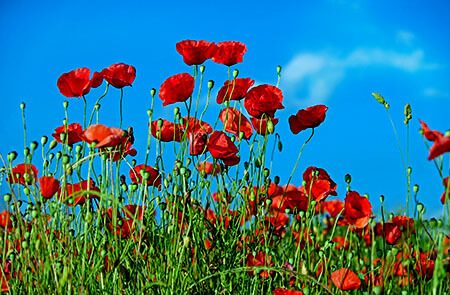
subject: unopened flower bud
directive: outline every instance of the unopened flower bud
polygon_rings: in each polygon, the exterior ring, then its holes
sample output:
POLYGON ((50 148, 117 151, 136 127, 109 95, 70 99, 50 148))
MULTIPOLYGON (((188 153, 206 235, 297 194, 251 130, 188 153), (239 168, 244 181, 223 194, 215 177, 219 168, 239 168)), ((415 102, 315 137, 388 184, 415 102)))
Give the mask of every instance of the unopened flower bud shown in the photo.
POLYGON ((412 167, 409 166, 407 169, 407 172, 408 176, 411 175, 412 171, 412 167))
POLYGON ((180 108, 179 107, 175 107, 173 112, 175 117, 177 117, 180 113, 180 108))
POLYGON ((274 126, 273 122, 269 119, 267 122, 266 129, 268 133, 269 134, 273 134, 274 132, 274 126))
POLYGON ((419 189, 419 185, 417 184, 416 183, 413 187, 413 189, 414 193, 418 193, 419 189))
POLYGON ((213 80, 209 80, 207 86, 209 91, 210 90, 214 87, 214 81, 213 80))
POLYGON ((263 171, 263 174, 265 178, 269 177, 270 173, 270 170, 267 168, 266 167, 263 171))
POLYGON ((278 148, 279 152, 282 152, 283 146, 282 142, 280 141, 278 141, 278 148))
POLYGON ((405 115, 404 123, 407 125, 412 118, 412 112, 411 105, 408 103, 407 103, 404 108, 404 117, 405 115))
POLYGON ((384 195, 380 195, 380 202, 383 203, 385 198, 384 195))
POLYGON ((56 140, 52 140, 49 145, 49 149, 51 150, 55 148, 56 147, 58 142, 56 140))
POLYGON ((417 212, 422 215, 425 213, 425 207, 422 203, 418 203, 416 207, 417 208, 417 212))
POLYGON ((48 141, 48 137, 46 136, 42 136, 41 139, 41 145, 44 146, 48 141))
POLYGON ((131 163, 133 167, 135 167, 137 163, 136 159, 132 159, 131 163))
POLYGON ((27 157, 30 153, 30 149, 27 147, 25 148, 24 149, 24 156, 27 157))
POLYGON ((282 70, 282 69, 281 65, 278 65, 276 69, 278 75, 280 75, 282 70))
POLYGON ((154 88, 153 87, 150 91, 150 94, 153 99, 156 93, 156 89, 154 88))
POLYGON ((390 109, 390 105, 387 103, 384 104, 385 109, 389 110, 390 109))
POLYGON ((274 177, 274 182, 277 186, 280 182, 280 178, 278 175, 274 177))
POLYGON ((205 71, 206 67, 204 65, 200 65, 199 70, 201 74, 202 72, 202 75, 205 71))
POLYGON ((4 195, 4 200, 6 203, 10 202, 12 197, 11 194, 8 193, 4 195))
POLYGON ((9 152, 7 156, 7 158, 9 162, 13 162, 17 157, 18 155, 16 151, 11 151, 13 152, 9 152))
POLYGON ((66 99, 64 102, 63 100, 63 108, 66 109, 68 108, 69 103, 66 99))
POLYGON ((233 73, 233 79, 236 79, 237 78, 239 74, 239 70, 238 69, 234 69, 232 75, 233 73))
POLYGON ((350 184, 352 180, 351 175, 350 174, 346 174, 345 177, 345 182, 348 184, 350 184))

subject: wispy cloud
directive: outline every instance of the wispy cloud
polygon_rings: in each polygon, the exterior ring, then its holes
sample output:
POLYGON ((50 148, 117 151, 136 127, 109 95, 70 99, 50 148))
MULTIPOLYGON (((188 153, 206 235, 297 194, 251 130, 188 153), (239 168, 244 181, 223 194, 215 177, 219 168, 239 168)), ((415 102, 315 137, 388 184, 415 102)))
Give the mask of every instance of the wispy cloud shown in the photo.
POLYGON ((284 67, 283 74, 283 86, 287 93, 294 94, 296 96, 303 95, 306 97, 296 97, 301 101, 308 103, 318 103, 323 102, 330 97, 337 86, 347 75, 349 70, 358 68, 379 67, 392 68, 411 73, 423 70, 428 70, 435 69, 437 65, 428 63, 424 59, 424 53, 420 48, 407 53, 377 48, 359 48, 352 51, 347 55, 341 57, 324 53, 313 53, 309 52, 301 53, 296 56, 284 67))

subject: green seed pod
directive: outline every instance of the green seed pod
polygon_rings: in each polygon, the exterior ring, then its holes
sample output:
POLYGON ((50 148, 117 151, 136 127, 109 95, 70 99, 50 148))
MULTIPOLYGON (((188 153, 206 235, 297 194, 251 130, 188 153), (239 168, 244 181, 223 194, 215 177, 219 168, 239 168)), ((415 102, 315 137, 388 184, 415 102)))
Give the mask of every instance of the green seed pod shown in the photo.
POLYGON ((150 90, 150 94, 152 98, 154 98, 156 94, 156 90, 157 89, 153 88, 150 90))
POLYGON ((158 119, 157 121, 157 125, 158 129, 161 129, 163 125, 163 120, 162 119, 158 119))
POLYGON ((280 75, 282 70, 282 66, 280 65, 278 65, 276 69, 277 73, 277 75, 280 75))
POLYGON ((66 109, 68 108, 69 104, 70 103, 66 100, 64 101, 63 102, 63 108, 66 109))
POLYGON ((280 182, 280 178, 278 175, 274 177, 274 182, 277 186, 280 182))
POLYGON ((37 141, 32 141, 30 144, 30 149, 32 153, 36 150, 39 145, 37 141))
POLYGON ((417 194, 419 190, 419 185, 417 184, 416 183, 413 187, 413 192, 417 194))
POLYGON ((128 190, 128 188, 126 184, 124 182, 121 186, 122 191, 127 192, 128 190))
POLYGON ((174 117, 177 117, 180 113, 180 108, 179 107, 175 107, 173 113, 174 113, 174 117))
POLYGON ((23 242, 22 240, 21 247, 23 249, 28 249, 29 244, 28 243, 28 242, 24 240, 23 242))
POLYGON ((390 105, 387 103, 384 104, 385 109, 389 110, 390 109, 390 105))
POLYGON ((273 123, 272 120, 268 119, 270 120, 267 120, 266 130, 268 134, 273 134, 274 132, 274 128, 275 128, 273 123))
POLYGON ((30 194, 30 189, 27 187, 25 187, 24 186, 23 191, 26 196, 29 196, 30 194))
POLYGON ((202 75, 205 71, 206 67, 204 65, 200 65, 199 70, 201 74, 202 72, 202 75))
POLYGON ((264 178, 268 178, 270 174, 270 170, 268 168, 264 168, 263 173, 264 178))
POLYGON ((36 218, 37 217, 39 212, 36 210, 32 210, 31 213, 32 218, 36 218))
POLYGON ((422 215, 425 213, 425 207, 422 203, 418 203, 416 207, 418 213, 422 215))
POLYGON ((352 178, 350 174, 346 174, 345 177, 345 182, 348 184, 350 184, 352 180, 352 178))
POLYGON ((58 143, 55 139, 51 141, 49 146, 49 150, 51 150, 55 148, 57 145, 58 143))
POLYGON ((67 155, 63 155, 62 158, 62 164, 65 165, 69 163, 70 161, 70 157, 67 155))
POLYGON ((24 156, 27 157, 30 153, 30 149, 27 147, 25 148, 24 149, 24 156))
POLYGON ((380 202, 383 203, 385 198, 384 195, 380 195, 380 202))
POLYGON ((131 160, 132 167, 135 167, 137 163, 136 159, 132 159, 132 162, 131 160))
POLYGON ((59 150, 56 154, 56 159, 59 160, 62 156, 62 154, 59 150))

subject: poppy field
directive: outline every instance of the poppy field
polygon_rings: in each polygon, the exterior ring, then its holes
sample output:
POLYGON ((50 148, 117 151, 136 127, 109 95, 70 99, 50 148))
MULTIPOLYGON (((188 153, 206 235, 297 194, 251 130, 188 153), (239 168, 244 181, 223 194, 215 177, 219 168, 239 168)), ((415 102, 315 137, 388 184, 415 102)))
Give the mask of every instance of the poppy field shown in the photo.
MULTIPOLYGON (((16 294, 267 294, 445 294, 450 292, 450 183, 449 172, 450 132, 433 130, 422 120, 420 134, 429 148, 428 161, 437 168, 442 181, 442 216, 424 218, 424 207, 416 198, 420 186, 411 184, 411 168, 405 165, 405 182, 409 185, 405 195, 406 210, 394 214, 384 208, 384 196, 378 196, 382 208, 372 208, 373 200, 353 187, 351 175, 329 175, 326 167, 302 166, 302 154, 322 124, 327 124, 326 112, 333 112, 325 105, 313 105, 289 114, 283 104, 283 91, 278 87, 283 71, 279 65, 276 70, 277 84, 259 84, 249 76, 241 77, 238 67, 244 61, 247 45, 237 41, 211 42, 200 40, 182 40, 175 47, 188 71, 174 74, 161 83, 159 89, 151 88, 146 138, 135 138, 133 128, 122 126, 125 89, 133 85, 137 70, 133 65, 117 63, 98 71, 82 67, 64 73, 55 81, 61 95, 64 123, 37 141, 28 141, 36 136, 24 133, 24 152, 12 151, 0 158, 1 183, 6 209, 0 213, 0 279, 2 292, 16 294), (302 143, 289 163, 277 162, 277 154, 283 152, 283 145, 276 125, 283 120, 289 123, 291 137, 300 137, 302 143), (118 103, 119 120, 115 126, 102 125, 100 103, 112 92, 120 94, 118 103), (222 81, 207 80, 209 67, 220 67, 224 73, 222 81), (153 110, 156 103, 169 110, 170 117, 162 117, 153 110), (75 115, 70 113, 70 104, 83 104, 83 113, 75 115), (105 89, 99 97, 90 95, 93 88, 105 89), (146 143, 146 149, 137 151, 135 141, 146 143), (287 177, 277 176, 279 169, 290 171, 287 177), (337 186, 346 188, 346 195, 337 194, 337 186), (212 103, 220 112, 211 115, 212 103), (294 177, 295 171, 301 171, 301 177, 294 177)), ((389 112, 390 104, 380 93, 372 93, 374 103, 389 112)), ((408 126, 413 117, 410 104, 404 107, 403 125, 408 126)), ((20 104, 25 131, 26 104, 20 104)))

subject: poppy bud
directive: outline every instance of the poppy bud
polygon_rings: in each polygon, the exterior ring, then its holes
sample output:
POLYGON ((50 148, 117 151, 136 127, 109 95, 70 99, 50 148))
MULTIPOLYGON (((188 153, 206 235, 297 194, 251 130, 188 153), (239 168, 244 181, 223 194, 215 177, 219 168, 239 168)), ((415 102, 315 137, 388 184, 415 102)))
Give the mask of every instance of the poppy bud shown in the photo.
POLYGON ((57 143, 58 143, 55 139, 51 141, 49 147, 50 150, 54 149, 57 145, 57 143))
POLYGON ((380 195, 380 202, 383 203, 384 201, 384 197, 385 199, 384 195, 380 195))
POLYGON ((346 174, 345 177, 345 182, 348 184, 350 184, 352 179, 350 174, 346 174))
POLYGON ((411 107, 409 103, 407 103, 404 108, 404 115, 405 117, 404 122, 406 126, 412 118, 412 111, 411 107))
POLYGON ((150 94, 153 99, 156 94, 156 90, 157 89, 153 88, 150 90, 150 94))
POLYGON ((278 65, 276 69, 278 75, 280 75, 282 70, 282 69, 281 65, 278 65))
POLYGON ((272 134, 274 131, 274 125, 272 121, 273 120, 268 119, 270 120, 267 120, 266 131, 267 129, 268 134, 272 134))
POLYGON ((69 102, 68 101, 64 101, 63 104, 63 108, 66 109, 68 108, 69 102))
POLYGON ((202 64, 199 68, 201 74, 202 72, 202 75, 205 71, 206 67, 203 65, 202 64))
POLYGON ((233 73, 233 78, 236 79, 237 78, 239 74, 239 70, 238 69, 234 69, 232 75, 233 73))
POLYGON ((388 103, 385 103, 384 106, 387 110, 391 107, 390 106, 388 103))
MULTIPOLYGON (((23 190, 24 194, 27 196, 31 195, 30 194, 30 189, 28 187, 24 187, 23 190)), ((26 182, 27 180, 27 184, 29 182, 30 178, 28 173, 25 173, 23 176, 25 180, 26 182)))
POLYGON ((36 141, 32 141, 30 144, 30 149, 32 153, 35 151, 38 146, 38 142, 36 141))
POLYGON ((279 152, 282 152, 283 146, 282 142, 280 141, 278 141, 278 148, 279 152))
POLYGON ((65 143, 66 137, 66 133, 60 133, 59 137, 60 137, 61 142, 65 143))
POLYGON ((419 189, 419 185, 417 184, 416 183, 413 187, 413 189, 414 193, 418 193, 419 189))
POLYGON ((25 148, 24 149, 24 156, 27 157, 30 153, 30 149, 27 147, 25 148))
POLYGON ((11 201, 11 194, 8 193, 3 196, 5 197, 3 197, 5 202, 7 203, 11 201))
POLYGON ((56 159, 59 160, 61 158, 62 154, 59 150, 56 154, 56 159))
POLYGON ((65 155, 64 154, 62 158, 62 162, 65 166, 65 164, 69 163, 70 159, 69 156, 65 155))
POLYGON ((46 136, 42 136, 41 139, 41 145, 44 146, 48 141, 48 137, 46 136))
POLYGON ((13 162, 17 157, 18 156, 17 152, 13 151, 9 153, 8 152, 7 158, 9 162, 13 162))
POLYGON ((407 169, 407 174, 410 175, 411 175, 412 171, 412 167, 409 166, 407 169))
POLYGON ((270 170, 267 168, 265 168, 263 172, 263 174, 265 178, 269 177, 270 173, 270 170))
POLYGON ((425 208, 423 204, 422 203, 418 203, 416 207, 417 208, 417 212, 422 215, 425 213, 425 208))
POLYGON ((214 86, 214 81, 213 80, 209 80, 207 86, 208 86, 208 90, 211 90, 214 86))
POLYGON ((137 162, 136 163, 136 159, 132 159, 131 163, 133 167, 135 167, 137 162))
POLYGON ((277 186, 280 182, 280 178, 278 175, 274 177, 274 182, 277 186))

